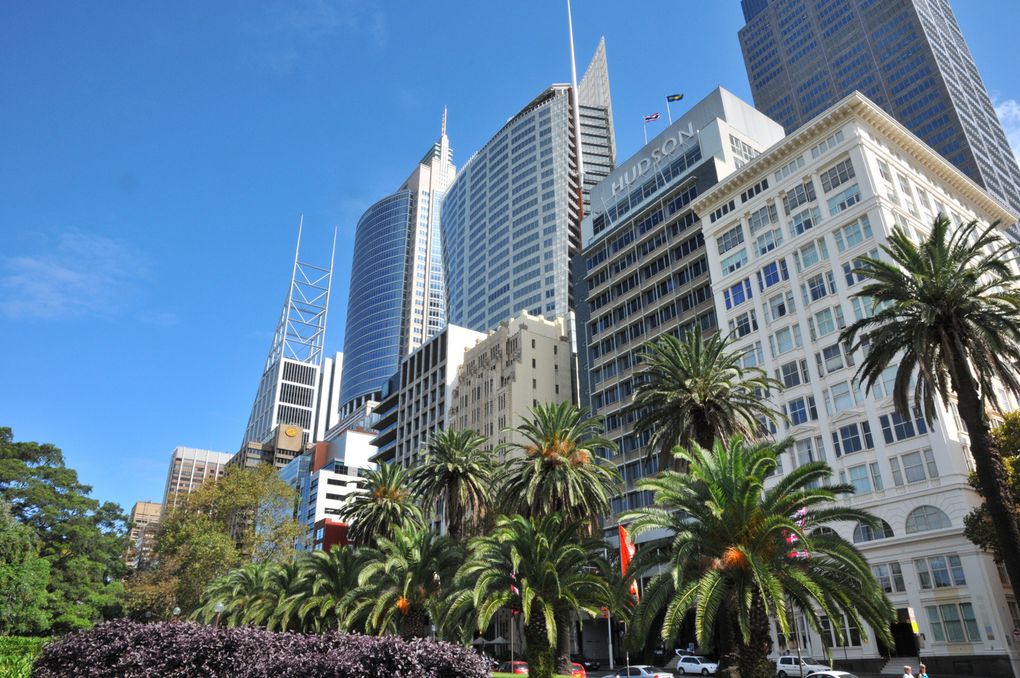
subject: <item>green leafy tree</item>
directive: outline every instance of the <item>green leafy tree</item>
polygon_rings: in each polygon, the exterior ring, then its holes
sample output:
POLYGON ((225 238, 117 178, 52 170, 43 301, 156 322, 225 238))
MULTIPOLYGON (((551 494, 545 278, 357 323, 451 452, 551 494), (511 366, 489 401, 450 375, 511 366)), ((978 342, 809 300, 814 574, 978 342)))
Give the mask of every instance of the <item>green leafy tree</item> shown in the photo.
POLYGON ((657 616, 664 613, 659 635, 667 644, 675 641, 686 616, 693 611, 698 644, 707 648, 715 639, 716 629, 736 620, 737 667, 744 678, 772 678, 776 669, 767 659, 771 646, 769 616, 775 617, 782 632, 789 634, 791 606, 797 608, 815 630, 821 631, 821 614, 833 619, 844 615, 861 630, 865 621, 888 643, 893 610, 862 555, 847 541, 826 526, 847 520, 875 526, 876 520, 866 512, 836 505, 839 495, 853 492, 852 485, 827 485, 832 470, 822 462, 804 464, 786 474, 768 490, 764 480, 777 469, 777 456, 790 444, 748 444, 734 437, 727 446, 718 441, 712 451, 696 445, 675 451, 689 465, 687 474, 671 471, 638 481, 638 488, 654 492, 655 505, 622 514, 633 534, 664 529, 674 535, 663 545, 661 557, 650 560, 662 569, 652 578, 634 615, 630 636, 639 640, 647 637, 657 616))
POLYGON ((407 472, 397 464, 381 464, 377 470, 366 471, 360 491, 349 496, 342 508, 340 517, 350 525, 349 536, 354 543, 364 546, 373 544, 377 539, 391 537, 399 527, 419 527, 424 524, 421 510, 413 501, 407 472))
POLYGON ((442 505, 443 518, 449 535, 458 542, 477 527, 490 502, 494 463, 491 451, 486 448, 487 439, 474 431, 448 429, 436 433, 428 443, 423 461, 410 471, 410 489, 424 508, 442 505))
MULTIPOLYGON (((1007 477, 1007 482, 1012 493, 1014 518, 1020 522, 1020 463, 1020 412, 1011 412, 1003 415, 1004 423, 992 430, 991 435, 997 448, 1003 456, 1003 462, 1007 477)), ((964 522, 964 534, 974 543, 986 551, 991 552, 998 563, 1003 561, 995 527, 992 522, 986 505, 984 503, 966 516, 964 522)), ((982 489, 975 473, 968 479, 972 487, 984 496, 982 489)))
POLYGON ((589 416, 586 412, 569 403, 562 403, 538 404, 515 430, 525 439, 523 443, 510 445, 509 450, 518 452, 505 465, 499 479, 499 505, 503 512, 538 518, 557 513, 578 524, 594 525, 600 516, 609 514, 609 499, 619 491, 621 479, 616 468, 596 451, 600 448, 613 453, 616 449, 615 444, 603 436, 602 418, 589 416))
POLYGON ((510 608, 520 613, 523 624, 529 673, 535 678, 550 678, 556 668, 559 627, 574 614, 597 615, 603 606, 611 604, 612 595, 604 579, 597 573, 598 553, 594 540, 578 540, 579 527, 556 513, 540 518, 528 519, 519 515, 500 517, 491 533, 471 541, 469 557, 458 573, 455 592, 448 601, 446 626, 450 626, 449 618, 471 617, 479 631, 485 631, 499 610, 510 608))
POLYGON ((1010 580, 1016 585, 1020 580, 1020 531, 1015 515, 1015 501, 999 451, 989 431, 987 408, 1000 409, 995 387, 999 385, 1020 396, 1017 367, 1020 362, 1020 275, 1015 274, 1016 246, 1000 236, 997 224, 982 226, 973 221, 952 231, 947 217, 938 215, 927 238, 916 244, 905 231, 896 227, 882 248, 882 259, 862 258, 857 272, 867 280, 855 296, 872 303, 876 313, 849 326, 840 337, 855 349, 868 346, 858 374, 870 391, 888 367, 897 366, 893 394, 897 412, 908 413, 912 407, 923 412, 930 424, 937 416, 937 400, 949 408, 955 395, 959 414, 967 430, 977 478, 1010 580))
POLYGON ((0 635, 26 635, 44 632, 49 626, 50 620, 46 610, 47 603, 50 565, 47 560, 39 556, 39 544, 31 529, 16 522, 11 515, 7 503, 0 498, 0 635))
POLYGON ((123 555, 128 545, 125 514, 117 504, 100 502, 90 497, 91 487, 80 483, 74 470, 66 467, 61 450, 53 445, 34 442, 15 442, 10 428, 0 428, 0 498, 6 501, 15 520, 31 529, 39 541, 39 555, 49 562, 49 595, 45 606, 51 628, 58 632, 87 627, 102 619, 120 616, 123 588, 119 580, 125 570, 123 555))
POLYGON ((673 461, 672 450, 676 445, 687 446, 695 443, 710 449, 717 438, 727 440, 737 434, 749 439, 757 437, 762 421, 775 422, 779 416, 765 396, 782 385, 760 368, 742 366, 743 352, 732 351, 732 341, 718 334, 705 338, 698 326, 682 340, 668 333, 646 344, 641 354, 641 367, 629 411, 638 415, 634 434, 650 436, 649 449, 660 451, 660 469, 664 469, 673 461))
MULTIPOLYGON (((293 518, 295 492, 269 464, 250 469, 232 468, 218 481, 205 483, 165 516, 156 548, 154 577, 176 581, 175 603, 187 616, 199 607, 205 588, 214 580, 247 563, 286 563, 293 559, 296 541, 302 537, 305 528, 293 518)), ((166 618, 165 598, 159 597, 157 609, 143 610, 144 600, 136 597, 131 606, 135 614, 151 613, 147 618, 166 618)), ((151 591, 136 588, 129 581, 128 590, 141 596, 151 591)))
POLYGON ((359 587, 350 595, 355 601, 349 614, 353 619, 364 617, 368 632, 377 634, 396 633, 405 638, 427 637, 431 621, 438 620, 437 607, 441 602, 444 582, 449 585, 463 559, 462 548, 448 537, 437 535, 427 528, 409 527, 395 529, 392 538, 378 538, 378 549, 366 549, 365 561, 359 575, 359 587))

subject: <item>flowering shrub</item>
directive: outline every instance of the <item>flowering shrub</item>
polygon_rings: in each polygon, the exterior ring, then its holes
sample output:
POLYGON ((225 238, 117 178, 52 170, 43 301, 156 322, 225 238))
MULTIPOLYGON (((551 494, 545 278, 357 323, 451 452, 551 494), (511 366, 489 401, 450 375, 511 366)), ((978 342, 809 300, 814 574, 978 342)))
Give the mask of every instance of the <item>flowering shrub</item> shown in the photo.
POLYGON ((393 636, 377 637, 339 633, 312 635, 276 632, 251 627, 219 628, 193 623, 142 624, 120 620, 68 635, 46 646, 33 672, 34 678, 107 678, 137 678, 157 676, 164 678, 226 678, 295 678, 309 676, 320 678, 487 678, 490 674, 479 656, 468 648, 453 644, 422 639, 405 641, 393 636))

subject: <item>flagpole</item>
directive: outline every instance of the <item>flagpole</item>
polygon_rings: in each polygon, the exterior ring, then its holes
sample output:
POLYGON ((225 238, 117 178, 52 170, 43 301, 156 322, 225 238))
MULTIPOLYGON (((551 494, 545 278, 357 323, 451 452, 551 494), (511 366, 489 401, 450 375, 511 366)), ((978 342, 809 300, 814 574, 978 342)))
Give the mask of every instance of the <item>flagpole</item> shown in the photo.
POLYGON ((644 145, 647 145, 648 141, 647 136, 647 123, 646 119, 643 123, 644 143, 644 145))
POLYGON ((666 102, 668 121, 669 125, 673 125, 672 124, 671 112, 669 103, 669 99, 667 96, 666 101, 666 102))

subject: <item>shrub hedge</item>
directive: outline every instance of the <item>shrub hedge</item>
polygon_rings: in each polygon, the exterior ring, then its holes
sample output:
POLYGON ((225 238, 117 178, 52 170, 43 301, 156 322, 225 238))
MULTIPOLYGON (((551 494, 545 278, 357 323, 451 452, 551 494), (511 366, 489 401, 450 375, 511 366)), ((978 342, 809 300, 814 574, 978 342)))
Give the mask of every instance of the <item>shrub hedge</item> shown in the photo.
POLYGON ((146 624, 120 620, 68 635, 46 646, 32 673, 35 678, 151 678, 189 678, 199 676, 206 678, 295 678, 309 676, 320 678, 489 678, 489 672, 480 657, 470 649, 454 644, 423 639, 405 641, 393 636, 373 637, 354 634, 330 633, 315 635, 270 631, 251 627, 219 628, 188 622, 146 624))
POLYGON ((7 678, 28 678, 35 658, 40 652, 43 645, 48 638, 29 637, 0 636, 0 676, 7 678))

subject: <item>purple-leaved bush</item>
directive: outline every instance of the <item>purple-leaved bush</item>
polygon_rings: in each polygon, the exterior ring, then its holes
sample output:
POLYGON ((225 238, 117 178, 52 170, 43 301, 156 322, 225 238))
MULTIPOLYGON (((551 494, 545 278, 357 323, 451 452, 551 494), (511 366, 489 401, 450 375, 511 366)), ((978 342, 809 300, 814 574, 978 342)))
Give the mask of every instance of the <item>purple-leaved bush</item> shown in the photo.
POLYGON ((470 649, 454 644, 423 639, 407 641, 392 636, 374 637, 355 634, 331 633, 317 635, 269 631, 252 627, 218 628, 189 622, 146 624, 120 620, 68 635, 46 646, 33 671, 34 678, 199 678, 295 678, 309 676, 320 678, 489 678, 489 671, 479 656, 470 649))

